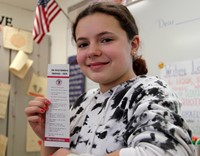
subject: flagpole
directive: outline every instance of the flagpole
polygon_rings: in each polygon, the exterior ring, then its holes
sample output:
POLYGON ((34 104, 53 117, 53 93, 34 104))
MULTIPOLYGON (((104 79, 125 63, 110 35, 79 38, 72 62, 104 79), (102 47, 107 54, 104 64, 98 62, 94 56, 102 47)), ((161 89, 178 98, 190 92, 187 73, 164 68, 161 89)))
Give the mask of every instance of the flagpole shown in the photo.
POLYGON ((69 17, 63 10, 60 6, 60 4, 55 0, 55 1, 62 11, 65 16, 70 22, 71 23, 72 23, 71 19, 69 17))

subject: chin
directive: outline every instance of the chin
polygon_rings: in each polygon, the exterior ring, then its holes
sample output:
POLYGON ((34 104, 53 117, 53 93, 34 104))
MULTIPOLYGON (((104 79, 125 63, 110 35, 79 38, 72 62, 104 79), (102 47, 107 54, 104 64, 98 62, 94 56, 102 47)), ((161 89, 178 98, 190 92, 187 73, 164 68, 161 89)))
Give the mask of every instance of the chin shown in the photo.
POLYGON ((98 78, 96 77, 90 77, 88 78, 96 83, 101 83, 99 84, 104 83, 104 80, 99 77, 98 78))

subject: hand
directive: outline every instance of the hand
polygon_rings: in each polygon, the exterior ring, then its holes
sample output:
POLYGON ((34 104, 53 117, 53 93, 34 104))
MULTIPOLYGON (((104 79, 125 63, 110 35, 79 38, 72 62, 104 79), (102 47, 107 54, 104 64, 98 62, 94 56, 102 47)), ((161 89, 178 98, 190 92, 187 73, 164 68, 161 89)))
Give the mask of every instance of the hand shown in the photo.
POLYGON ((50 106, 50 101, 47 99, 43 97, 36 97, 35 99, 30 101, 28 105, 24 110, 26 115, 27 115, 27 119, 34 132, 38 135, 38 137, 44 140, 45 123, 45 114, 48 109, 49 104, 50 106))
POLYGON ((121 150, 116 150, 118 151, 115 151, 111 153, 106 155, 107 156, 119 156, 119 151, 121 150))
POLYGON ((57 150, 52 156, 66 156, 71 153, 71 151, 67 149, 63 148, 61 148, 57 150))

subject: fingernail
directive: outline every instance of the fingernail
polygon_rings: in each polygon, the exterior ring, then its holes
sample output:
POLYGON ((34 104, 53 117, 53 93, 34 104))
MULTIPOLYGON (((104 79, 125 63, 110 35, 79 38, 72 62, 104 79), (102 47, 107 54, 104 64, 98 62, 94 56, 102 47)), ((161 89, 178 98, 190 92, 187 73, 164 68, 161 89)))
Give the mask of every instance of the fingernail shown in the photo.
POLYGON ((45 105, 44 110, 48 110, 48 105, 45 105))
POLYGON ((40 112, 43 113, 46 111, 43 109, 41 109, 40 112))
POLYGON ((46 98, 44 102, 46 105, 50 105, 52 103, 47 99, 46 98))

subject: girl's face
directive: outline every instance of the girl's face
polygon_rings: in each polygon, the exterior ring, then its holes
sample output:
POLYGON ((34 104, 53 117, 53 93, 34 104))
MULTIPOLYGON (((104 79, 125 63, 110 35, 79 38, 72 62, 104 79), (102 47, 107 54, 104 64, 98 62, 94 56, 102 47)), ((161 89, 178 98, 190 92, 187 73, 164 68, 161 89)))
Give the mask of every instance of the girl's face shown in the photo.
POLYGON ((87 16, 80 20, 76 28, 77 53, 77 60, 80 67, 83 72, 87 77, 96 82, 99 83, 101 91, 104 92, 121 83, 129 79, 134 77, 135 75, 132 68, 132 56, 136 51, 139 41, 138 37, 136 37, 131 41, 128 40, 126 33, 120 26, 119 22, 112 16, 101 13, 95 13, 95 14, 87 16))

